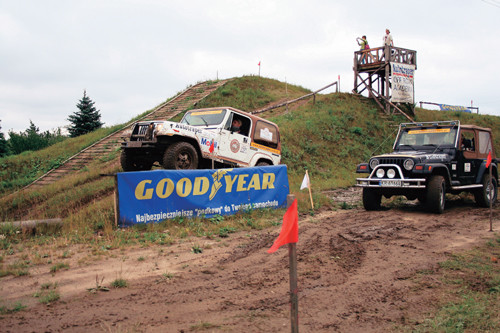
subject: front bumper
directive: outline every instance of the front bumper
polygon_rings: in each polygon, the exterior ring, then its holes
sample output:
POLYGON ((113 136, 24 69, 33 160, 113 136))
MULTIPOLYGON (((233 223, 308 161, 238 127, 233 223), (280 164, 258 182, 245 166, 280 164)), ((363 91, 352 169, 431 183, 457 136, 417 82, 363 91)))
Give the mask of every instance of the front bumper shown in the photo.
POLYGON ((367 178, 356 178, 356 186, 361 187, 377 188, 381 188, 424 189, 426 188, 426 178, 405 178, 401 169, 398 165, 394 164, 381 164, 377 165, 367 178), (388 174, 386 171, 390 169, 396 170, 396 175, 392 178, 384 177, 380 178, 376 176, 378 168, 385 170, 384 175, 388 174))

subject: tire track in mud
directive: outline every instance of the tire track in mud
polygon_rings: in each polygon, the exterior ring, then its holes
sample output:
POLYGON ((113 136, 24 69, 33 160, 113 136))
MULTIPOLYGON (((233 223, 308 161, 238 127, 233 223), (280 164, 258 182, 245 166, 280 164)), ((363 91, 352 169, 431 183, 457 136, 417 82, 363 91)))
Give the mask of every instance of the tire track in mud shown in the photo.
MULTIPOLYGON (((429 215, 412 206, 405 205, 388 210, 369 212, 360 209, 318 212, 315 216, 299 216, 299 241, 297 245, 300 326, 302 332, 327 332, 338 331, 375 332, 386 331, 420 313, 425 313, 436 300, 440 280, 433 278, 433 272, 439 272, 439 262, 446 260, 449 254, 468 247, 492 235, 488 231, 488 212, 463 203, 452 203, 443 215, 429 215), (422 276, 421 271, 429 272, 422 276)), ((288 252, 285 246, 272 255, 266 252, 278 234, 280 227, 260 231, 235 233, 223 240, 225 246, 212 246, 199 255, 190 254, 191 242, 168 248, 168 255, 154 259, 164 261, 174 274, 172 278, 164 278, 161 271, 148 277, 131 280, 129 288, 93 295, 85 294, 53 304, 48 308, 43 305, 34 306, 30 311, 11 315, 0 320, 0 324, 8 331, 23 332, 35 327, 39 330, 57 331, 67 327, 76 332, 111 328, 124 331, 133 329, 139 332, 186 332, 197 325, 210 324, 214 331, 275 332, 289 332, 288 252)))

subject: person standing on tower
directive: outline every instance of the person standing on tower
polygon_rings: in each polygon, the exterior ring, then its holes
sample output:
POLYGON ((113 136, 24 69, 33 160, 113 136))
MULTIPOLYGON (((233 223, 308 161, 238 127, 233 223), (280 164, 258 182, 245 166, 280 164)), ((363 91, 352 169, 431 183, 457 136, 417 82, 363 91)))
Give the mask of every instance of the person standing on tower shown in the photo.
POLYGON ((373 57, 370 52, 370 47, 367 40, 366 35, 363 35, 361 38, 357 37, 356 40, 357 42, 360 47, 360 51, 362 52, 361 60, 361 64, 364 64, 366 61, 367 63, 367 57, 371 57, 370 58, 373 63, 373 57))
POLYGON ((388 46, 393 47, 394 45, 392 36, 389 29, 386 29, 386 33, 383 38, 384 46, 388 46))

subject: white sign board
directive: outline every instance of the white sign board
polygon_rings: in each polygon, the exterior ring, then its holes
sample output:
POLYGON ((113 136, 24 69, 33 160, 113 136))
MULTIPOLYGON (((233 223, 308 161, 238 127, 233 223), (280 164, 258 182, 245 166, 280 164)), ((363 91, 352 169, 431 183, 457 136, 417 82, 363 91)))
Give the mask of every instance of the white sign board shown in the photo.
POLYGON ((400 63, 391 63, 392 90, 391 102, 395 102, 410 103, 414 104, 414 81, 415 65, 404 64, 400 63))

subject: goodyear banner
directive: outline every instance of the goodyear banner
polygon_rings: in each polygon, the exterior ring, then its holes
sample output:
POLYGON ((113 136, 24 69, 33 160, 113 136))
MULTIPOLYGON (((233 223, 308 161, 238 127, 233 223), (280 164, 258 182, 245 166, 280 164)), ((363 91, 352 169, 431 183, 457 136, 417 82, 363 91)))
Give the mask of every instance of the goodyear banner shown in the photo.
POLYGON ((412 65, 400 63, 391 63, 392 87, 392 91, 391 102, 414 103, 414 81, 415 65, 412 65))
POLYGON ((253 209, 264 208, 277 208, 286 206, 286 198, 289 193, 289 187, 287 175, 287 167, 284 165, 263 167, 209 170, 163 170, 117 173, 119 226, 129 226, 135 224, 156 222, 179 217, 187 218, 202 217, 212 217, 216 215, 229 215, 253 209))
POLYGON ((438 104, 438 107, 439 105, 441 111, 459 111, 469 113, 471 113, 471 110, 468 108, 464 106, 459 106, 443 104, 438 104))

